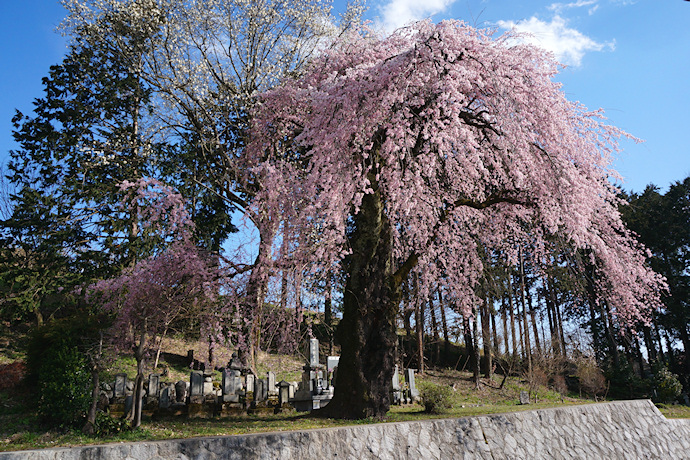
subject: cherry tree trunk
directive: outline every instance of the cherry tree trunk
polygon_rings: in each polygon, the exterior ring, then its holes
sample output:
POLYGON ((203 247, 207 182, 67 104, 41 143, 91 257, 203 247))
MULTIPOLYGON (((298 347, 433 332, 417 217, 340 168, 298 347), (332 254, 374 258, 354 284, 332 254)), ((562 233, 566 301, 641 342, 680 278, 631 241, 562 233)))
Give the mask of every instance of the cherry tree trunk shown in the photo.
POLYGON ((268 268, 272 246, 271 242, 274 234, 273 228, 270 224, 259 228, 259 247, 252 271, 248 281, 242 312, 245 322, 241 327, 246 343, 246 349, 240 349, 239 359, 256 373, 257 359, 261 340, 263 312, 263 303, 268 283, 268 268))
POLYGON ((352 253, 346 263, 347 279, 343 297, 343 315, 337 333, 342 348, 334 397, 326 407, 318 411, 318 415, 345 419, 380 418, 385 416, 390 407, 390 396, 394 366, 396 338, 396 315, 401 299, 400 283, 393 280, 391 225, 383 212, 383 202, 378 191, 364 197, 360 212, 354 216, 355 229, 350 236, 352 253))

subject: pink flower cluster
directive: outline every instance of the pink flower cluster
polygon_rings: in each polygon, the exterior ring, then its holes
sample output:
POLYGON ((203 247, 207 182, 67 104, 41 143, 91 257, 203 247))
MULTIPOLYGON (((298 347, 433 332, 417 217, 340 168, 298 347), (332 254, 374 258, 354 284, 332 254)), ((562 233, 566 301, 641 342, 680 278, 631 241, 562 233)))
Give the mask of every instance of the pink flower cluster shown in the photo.
POLYGON ((545 51, 517 42, 511 33, 496 37, 489 31, 475 29, 459 21, 419 22, 384 39, 367 30, 353 31, 312 63, 302 76, 262 95, 255 117, 251 141, 244 159, 247 173, 262 186, 252 206, 275 238, 282 264, 310 265, 315 272, 330 267, 348 253, 347 232, 353 213, 357 213, 364 195, 377 190, 383 195, 386 215, 393 224, 396 263, 400 266, 415 256, 421 283, 428 287, 441 284, 459 307, 468 312, 475 303, 474 289, 484 270, 481 253, 516 251, 516 242, 529 241, 535 249, 531 257, 548 263, 551 235, 557 235, 573 248, 591 250, 600 275, 599 288, 623 324, 647 321, 650 309, 659 307, 659 294, 665 282, 645 264, 645 252, 621 223, 615 189, 608 180, 617 174, 609 167, 620 136, 628 135, 604 122, 602 116, 568 100, 553 79, 559 66, 545 51))

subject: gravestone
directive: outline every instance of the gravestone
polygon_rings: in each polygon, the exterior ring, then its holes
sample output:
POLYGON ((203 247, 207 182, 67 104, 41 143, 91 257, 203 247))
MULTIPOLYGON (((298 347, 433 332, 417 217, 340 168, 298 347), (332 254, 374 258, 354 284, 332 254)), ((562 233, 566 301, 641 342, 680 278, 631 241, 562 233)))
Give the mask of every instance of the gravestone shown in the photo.
POLYGON ((401 404, 402 400, 400 380, 399 379, 399 374, 398 365, 395 365, 394 373, 392 379, 392 400, 393 404, 401 404))
POLYGON ((267 374, 267 397, 269 398, 274 397, 272 396, 278 397, 278 390, 276 384, 276 377, 274 372, 268 371, 267 374))
POLYGON ((521 405, 531 404, 530 403, 529 393, 528 392, 523 390, 524 391, 520 391, 519 397, 519 401, 521 405))
POLYGON ((126 417, 130 415, 130 414, 133 409, 133 402, 134 400, 133 395, 129 394, 124 399, 124 413, 126 417))
POLYGON ((401 389, 399 377, 399 372, 398 365, 395 365, 395 367, 392 379, 392 385, 393 391, 398 391, 401 389))
POLYGON ((115 380, 113 384, 113 396, 109 402, 109 409, 111 416, 118 418, 123 417, 127 414, 126 398, 127 380, 127 376, 123 373, 115 374, 115 380))
POLYGON ((338 356, 327 356, 327 365, 326 369, 327 373, 327 385, 330 390, 335 386, 335 378, 340 357, 338 356))
POLYGON ((242 390, 241 379, 239 371, 226 368, 223 372, 222 377, 222 396, 223 402, 235 403, 239 403, 241 390, 242 390))
POLYGON ((278 403, 275 408, 275 413, 280 413, 288 411, 295 411, 294 407, 289 403, 290 397, 289 398, 290 392, 291 384, 283 380, 277 384, 278 390, 278 403))
POLYGON ((319 366, 319 344, 318 339, 312 338, 309 342, 309 358, 308 362, 309 366, 314 368, 319 366))
MULTIPOLYGON (((275 405, 269 406, 267 399, 268 397, 268 379, 255 379, 254 384, 254 389, 253 400, 248 411, 251 414, 267 414, 273 412, 275 405)), ((277 403, 277 395, 276 397, 276 405, 277 403)))
POLYGON ((256 380, 261 382, 261 396, 260 400, 265 402, 268 398, 268 379, 258 379, 260 380, 256 380))
POLYGON ((246 391, 248 392, 252 392, 252 394, 255 390, 255 375, 251 374, 247 374, 245 379, 246 385, 246 391))
POLYGON ((120 373, 115 375, 114 390, 114 398, 123 397, 126 395, 127 381, 127 377, 125 373, 120 373))
POLYGON ((184 404, 186 401, 188 390, 188 383, 185 381, 178 381, 175 385, 175 402, 178 404, 184 404))
POLYGON ((150 374, 148 380, 147 390, 147 394, 148 398, 158 398, 160 389, 159 384, 160 386, 160 376, 157 374, 150 374))
POLYGON ((175 400, 175 385, 171 384, 165 384, 160 393, 160 396, 158 400, 158 405, 160 409, 169 409, 175 400))
POLYGON ((190 375, 190 403, 198 404, 203 402, 204 390, 204 374, 200 371, 192 371, 190 375))
POLYGON ((295 408, 299 411, 310 411, 325 406, 331 399, 333 395, 332 389, 324 379, 325 366, 320 364, 319 359, 319 343, 317 339, 310 339, 308 343, 307 356, 308 358, 307 362, 303 368, 302 381, 295 393, 293 401, 295 408))
MULTIPOLYGON (((242 385, 241 368, 236 353, 233 353, 233 357, 226 368, 222 372, 222 381, 221 386, 222 394, 220 403, 217 407, 217 415, 222 417, 242 415, 246 409, 246 393, 242 385)), ((253 398, 253 393, 250 394, 253 398)))
POLYGON ((409 368, 405 370, 405 378, 408 385, 409 397, 413 403, 419 399, 419 392, 417 388, 416 389, 416 384, 414 374, 416 369, 409 368))
POLYGON ((264 379, 255 379, 254 386, 254 402, 257 403, 265 401, 264 392, 264 379))
POLYGON ((203 395, 206 397, 211 396, 215 396, 214 388, 212 379, 212 375, 204 373, 203 376, 203 395))

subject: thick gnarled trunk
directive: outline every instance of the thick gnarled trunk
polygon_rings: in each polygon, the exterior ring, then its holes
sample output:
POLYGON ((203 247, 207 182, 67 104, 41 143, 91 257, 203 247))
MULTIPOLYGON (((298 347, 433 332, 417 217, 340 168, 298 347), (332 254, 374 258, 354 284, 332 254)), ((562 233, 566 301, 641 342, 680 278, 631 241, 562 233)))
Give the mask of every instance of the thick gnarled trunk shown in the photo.
POLYGON ((395 281, 393 266, 391 230, 390 223, 384 214, 382 197, 378 191, 364 197, 360 212, 354 216, 355 230, 350 237, 352 252, 346 266, 348 276, 344 293, 343 317, 337 332, 342 348, 334 397, 328 405, 319 411, 319 415, 330 417, 357 419, 370 417, 381 418, 385 416, 390 407, 390 396, 394 366, 394 353, 396 342, 396 315, 401 298, 400 282, 395 281))

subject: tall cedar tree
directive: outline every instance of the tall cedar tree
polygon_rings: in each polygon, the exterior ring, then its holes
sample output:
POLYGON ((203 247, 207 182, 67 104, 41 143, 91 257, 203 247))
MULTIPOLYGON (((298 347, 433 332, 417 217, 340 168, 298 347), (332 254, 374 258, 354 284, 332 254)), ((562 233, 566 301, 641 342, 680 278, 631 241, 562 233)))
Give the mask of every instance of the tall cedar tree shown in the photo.
POLYGON ((658 294, 664 282, 644 264, 644 253, 619 220, 616 191, 608 182, 610 162, 620 131, 601 122, 601 115, 568 101, 552 79, 558 66, 543 50, 518 44, 511 33, 494 39, 491 33, 452 20, 437 24, 422 21, 382 39, 365 32, 349 34, 312 63, 302 76, 264 94, 255 119, 253 143, 248 149, 246 167, 263 185, 254 204, 272 219, 289 221, 293 232, 279 236, 294 240, 293 261, 299 263, 312 262, 314 272, 342 259, 347 275, 339 333, 342 351, 335 397, 321 413, 342 418, 383 417, 389 408, 396 336, 396 316, 402 296, 401 287, 412 271, 419 273, 419 298, 428 298, 428 290, 441 283, 449 298, 467 315, 480 301, 473 292, 482 275, 483 266, 478 247, 505 250, 514 265, 518 252, 503 243, 513 237, 533 240, 535 257, 546 255, 544 234, 560 233, 576 247, 590 247, 604 276, 596 287, 614 309, 617 319, 624 323, 647 320, 650 308, 659 305, 658 294))
POLYGON ((10 293, 3 307, 18 314, 32 312, 40 317, 45 303, 62 292, 66 292, 90 279, 97 272, 101 275, 114 272, 152 249, 155 240, 137 238, 135 217, 119 206, 124 194, 117 185, 127 179, 136 179, 150 172, 149 160, 157 147, 142 141, 138 127, 141 112, 147 107, 148 95, 137 76, 115 56, 87 46, 73 48, 62 64, 51 67, 49 76, 43 79, 45 96, 35 101, 34 113, 30 117, 17 112, 14 118, 14 138, 21 148, 11 151, 7 179, 19 191, 11 196, 14 209, 10 218, 2 222, 3 266, 2 275, 10 293))

